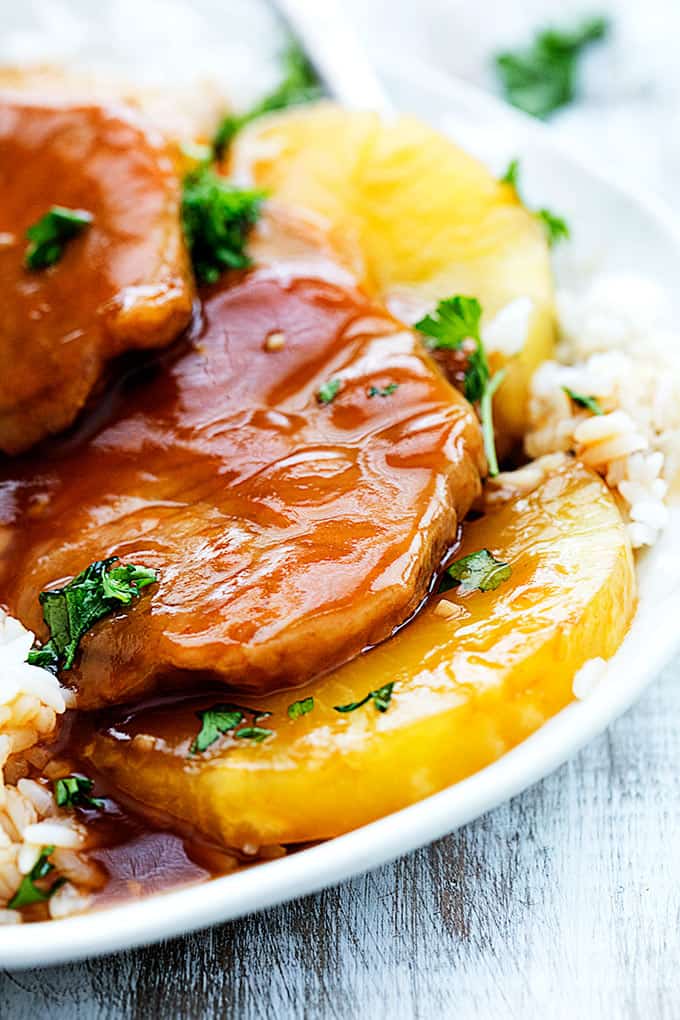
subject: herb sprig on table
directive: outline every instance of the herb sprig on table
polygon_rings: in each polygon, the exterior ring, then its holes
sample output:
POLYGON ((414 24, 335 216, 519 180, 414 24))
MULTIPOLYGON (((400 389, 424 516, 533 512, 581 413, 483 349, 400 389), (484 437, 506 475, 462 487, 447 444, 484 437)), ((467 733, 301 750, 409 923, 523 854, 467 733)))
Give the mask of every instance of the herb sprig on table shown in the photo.
POLYGON ((588 46, 605 38, 609 30, 609 21, 604 17, 593 17, 572 30, 547 29, 539 32, 528 48, 500 53, 495 58, 495 65, 506 99, 514 106, 533 116, 544 118, 570 103, 575 98, 579 57, 588 46))

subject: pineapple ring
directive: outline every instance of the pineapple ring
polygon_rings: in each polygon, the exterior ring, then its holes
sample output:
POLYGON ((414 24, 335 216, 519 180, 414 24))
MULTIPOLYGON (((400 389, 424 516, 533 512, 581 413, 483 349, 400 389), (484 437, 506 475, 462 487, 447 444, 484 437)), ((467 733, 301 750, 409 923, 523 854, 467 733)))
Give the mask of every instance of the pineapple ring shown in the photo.
POLYGON ((476 296, 482 304, 485 325, 517 299, 529 299, 525 340, 516 353, 491 352, 492 370, 505 366, 509 371, 495 399, 496 429, 506 449, 525 432, 529 380, 538 365, 552 354, 555 326, 553 286, 547 242, 539 222, 521 205, 514 187, 496 180, 484 166, 433 129, 408 116, 384 123, 377 114, 346 111, 327 102, 263 118, 253 123, 233 144, 230 169, 235 178, 267 189, 282 202, 317 213, 342 250, 348 250, 364 286, 405 322, 414 323, 440 299, 457 294, 476 296))
POLYGON ((572 699, 572 678, 590 657, 610 657, 623 639, 635 607, 635 576, 629 540, 613 498, 600 478, 577 462, 559 456, 535 491, 508 500, 467 526, 460 556, 485 548, 512 566, 512 577, 494 591, 444 595, 444 611, 432 603, 414 622, 377 648, 296 692, 282 692, 260 700, 223 694, 146 710, 112 728, 96 731, 84 742, 83 756, 109 781, 153 817, 166 816, 181 828, 194 828, 208 838, 232 847, 304 842, 339 835, 428 796, 482 768, 520 742, 572 699), (274 734, 260 743, 227 733, 199 754, 189 751, 200 727, 195 711, 230 700, 272 714, 256 723, 274 734), (380 713, 372 699, 357 709, 340 713, 334 707, 361 700, 370 691, 395 682, 387 710, 380 713), (292 720, 286 712, 291 701, 314 696, 314 709, 292 720))

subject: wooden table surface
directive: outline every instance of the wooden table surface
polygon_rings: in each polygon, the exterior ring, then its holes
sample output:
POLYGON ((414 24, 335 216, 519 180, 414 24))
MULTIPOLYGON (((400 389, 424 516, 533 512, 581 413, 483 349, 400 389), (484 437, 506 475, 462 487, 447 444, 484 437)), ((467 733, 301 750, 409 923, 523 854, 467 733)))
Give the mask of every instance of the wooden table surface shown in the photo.
MULTIPOLYGON (((677 775, 680 752, 680 659, 663 674, 638 705, 570 763, 526 793, 456 833, 389 866, 313 897, 162 945, 76 965, 0 976, 1 1020, 117 1020, 121 1018, 362 1018, 455 1018, 459 1020, 619 1020, 680 1018, 680 798, 677 775)), ((551 124, 551 129, 588 147, 595 156, 673 199, 680 170, 680 131, 667 129, 680 107, 680 75, 677 58, 680 6, 673 0, 602 0, 594 9, 610 9, 618 28, 610 49, 589 59, 583 100, 551 124)), ((521 6, 502 0, 344 0, 372 52, 388 49, 423 56, 480 84, 489 84, 488 55, 539 23, 568 19, 570 10, 584 10, 579 0, 524 0, 521 6)), ((58 18, 47 24, 68 51, 74 33, 58 18)), ((250 0, 229 0, 231 12, 250 10, 250 0)), ((25 53, 25 36, 9 38, 19 56, 25 53)), ((10 14, 19 20, 26 5, 12 5, 10 14)))

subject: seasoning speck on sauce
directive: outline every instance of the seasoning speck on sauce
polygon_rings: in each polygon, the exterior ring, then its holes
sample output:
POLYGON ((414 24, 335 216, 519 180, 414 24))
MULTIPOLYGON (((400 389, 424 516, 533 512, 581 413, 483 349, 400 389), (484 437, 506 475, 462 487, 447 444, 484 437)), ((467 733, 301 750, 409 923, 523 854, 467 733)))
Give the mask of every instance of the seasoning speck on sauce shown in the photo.
POLYGON ((264 345, 265 350, 272 352, 279 351, 285 346, 286 340, 285 334, 281 331, 275 331, 268 334, 265 340, 264 345))

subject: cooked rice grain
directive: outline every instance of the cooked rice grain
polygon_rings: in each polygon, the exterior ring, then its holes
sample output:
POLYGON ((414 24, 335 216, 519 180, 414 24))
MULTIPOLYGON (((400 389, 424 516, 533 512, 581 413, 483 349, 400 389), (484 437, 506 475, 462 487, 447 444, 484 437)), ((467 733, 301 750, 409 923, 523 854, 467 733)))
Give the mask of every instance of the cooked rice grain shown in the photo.
POLYGON ((678 337, 670 329, 670 301, 654 281, 628 274, 597 276, 583 296, 563 291, 557 296, 562 332, 556 360, 543 363, 532 379, 529 410, 531 425, 524 441, 527 454, 533 458, 558 451, 573 452, 587 465, 600 473, 618 496, 634 549, 653 544, 669 521, 666 501, 669 485, 680 469, 680 362, 677 355, 678 337), (571 400, 565 390, 596 398, 604 413, 596 415, 571 400))
MULTIPOLYGON (((54 734, 58 718, 72 703, 73 695, 48 671, 28 664, 26 660, 34 638, 17 620, 0 611, 0 924, 18 923, 22 920, 21 912, 7 908, 23 878, 32 870, 45 846, 51 845, 56 848, 50 859, 56 869, 54 875, 68 880, 48 902, 49 916, 58 917, 84 909, 89 901, 88 889, 96 886, 100 876, 83 855, 74 852, 85 843, 86 832, 72 814, 59 810, 49 786, 28 777, 31 751, 54 734)), ((47 754, 43 749, 37 757, 41 768, 46 764, 47 754)))

